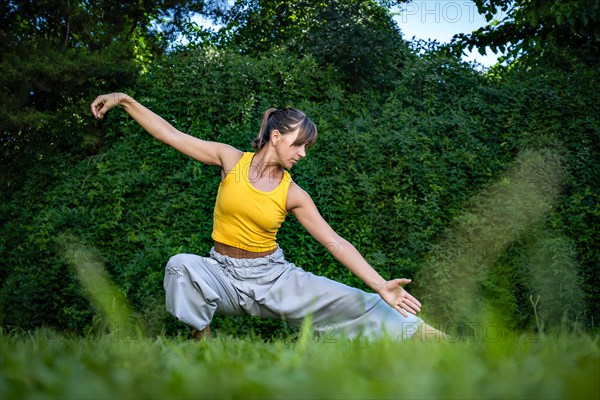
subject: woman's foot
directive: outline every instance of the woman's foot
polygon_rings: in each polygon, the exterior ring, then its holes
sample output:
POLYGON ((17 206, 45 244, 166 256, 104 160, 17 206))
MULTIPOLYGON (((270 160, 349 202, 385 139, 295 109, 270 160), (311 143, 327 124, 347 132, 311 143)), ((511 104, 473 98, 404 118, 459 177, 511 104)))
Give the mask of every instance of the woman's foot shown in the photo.
POLYGON ((199 341, 199 340, 206 339, 210 339, 212 336, 210 328, 210 325, 207 325, 204 329, 200 330, 196 329, 193 329, 191 335, 192 339, 199 341))
POLYGON ((450 341, 451 338, 446 334, 424 323, 423 322, 417 331, 411 338, 414 340, 418 340, 422 342, 434 342, 438 343, 444 341, 450 341))

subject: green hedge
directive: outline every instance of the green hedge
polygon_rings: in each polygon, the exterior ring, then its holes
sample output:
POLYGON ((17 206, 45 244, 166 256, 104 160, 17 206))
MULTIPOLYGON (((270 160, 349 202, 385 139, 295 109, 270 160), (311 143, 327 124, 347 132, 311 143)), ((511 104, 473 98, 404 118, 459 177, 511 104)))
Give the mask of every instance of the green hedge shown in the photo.
MULTIPOLYGON (((573 327, 576 322, 590 328, 599 315, 598 298, 598 172, 598 84, 585 70, 574 70, 568 76, 557 70, 502 73, 501 78, 483 75, 465 64, 433 52, 407 59, 394 87, 389 92, 346 92, 333 71, 317 64, 311 57, 297 58, 281 52, 258 58, 208 49, 175 53, 151 67, 132 96, 182 130, 206 139, 224 141, 246 151, 259 128, 260 115, 269 106, 302 108, 318 125, 320 137, 308 157, 292 170, 293 179, 311 194, 325 218, 343 236, 353 243, 385 278, 415 277, 411 291, 426 302, 426 313, 432 322, 460 327, 489 312, 514 329, 573 327), (523 188, 511 165, 525 165, 522 157, 533 157, 534 167, 551 168, 552 173, 521 196, 509 196, 506 188, 523 188), (477 242, 478 228, 495 221, 520 223, 514 232, 500 234, 490 229, 489 243, 477 242), (530 221, 509 213, 529 213, 537 200, 549 203, 530 221), (469 268, 452 268, 464 255, 456 252, 471 251, 469 268), (557 284, 561 302, 551 297, 557 284), (539 297, 537 309, 529 302, 539 297), (489 214, 497 208, 506 214, 489 214)), ((151 138, 120 110, 112 110, 102 125, 115 144, 106 150, 55 176, 55 183, 40 197, 28 197, 34 178, 1 209, 4 220, 0 242, 2 261, 2 327, 30 329, 43 325, 81 333, 104 326, 83 294, 59 237, 77 237, 98 255, 121 292, 129 299, 147 334, 174 333, 186 329, 164 312, 163 271, 169 256, 183 251, 206 255, 211 245, 212 210, 220 176, 216 168, 200 165, 151 138)), ((278 240, 289 260, 308 270, 356 286, 366 288, 307 234, 292 216, 279 232, 278 240)), ((257 332, 266 336, 287 334, 291 328, 278 321, 216 317, 214 328, 231 333, 257 332)))

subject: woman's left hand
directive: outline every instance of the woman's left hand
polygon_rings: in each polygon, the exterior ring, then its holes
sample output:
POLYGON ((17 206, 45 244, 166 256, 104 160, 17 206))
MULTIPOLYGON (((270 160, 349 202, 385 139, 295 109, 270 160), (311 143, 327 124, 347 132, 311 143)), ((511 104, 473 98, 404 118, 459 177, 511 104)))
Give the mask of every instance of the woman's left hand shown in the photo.
POLYGON ((421 303, 402 287, 412 281, 409 279, 392 279, 394 280, 387 281, 378 292, 379 294, 387 303, 406 317, 408 316, 407 312, 413 314, 420 312, 421 303))
POLYGON ((129 97, 122 93, 111 93, 109 94, 99 95, 93 102, 91 105, 91 110, 94 117, 98 119, 102 119, 107 112, 112 108, 121 104, 122 101, 129 97))

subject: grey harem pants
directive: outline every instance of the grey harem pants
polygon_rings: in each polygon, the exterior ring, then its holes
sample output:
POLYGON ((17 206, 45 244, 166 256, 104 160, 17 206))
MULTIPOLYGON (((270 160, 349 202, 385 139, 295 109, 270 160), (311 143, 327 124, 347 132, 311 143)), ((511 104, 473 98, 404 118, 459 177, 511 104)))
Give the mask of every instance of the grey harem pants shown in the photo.
POLYGON ((401 340, 412 336, 418 329, 423 320, 411 314, 406 318, 382 300, 378 294, 366 292, 305 271, 286 261, 280 247, 270 256, 253 259, 236 259, 218 253, 212 248, 208 258, 190 254, 179 254, 172 257, 167 264, 164 282, 167 310, 182 322, 200 330, 209 324, 215 312, 227 315, 239 315, 246 314, 267 318, 281 318, 292 325, 301 326, 305 317, 311 315, 314 333, 328 337, 334 336, 378 338, 384 335, 401 340))

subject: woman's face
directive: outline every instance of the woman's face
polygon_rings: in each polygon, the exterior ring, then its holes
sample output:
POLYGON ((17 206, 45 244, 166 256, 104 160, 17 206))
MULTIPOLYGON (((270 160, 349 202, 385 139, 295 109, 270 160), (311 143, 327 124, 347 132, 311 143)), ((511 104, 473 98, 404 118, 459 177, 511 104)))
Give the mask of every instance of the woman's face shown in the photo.
MULTIPOLYGON (((285 169, 289 169, 295 165, 299 161, 306 156, 306 143, 300 144, 294 144, 298 135, 297 129, 296 131, 281 135, 280 139, 277 143, 276 150, 281 164, 285 169)), ((278 132, 277 130, 272 133, 278 132)))

